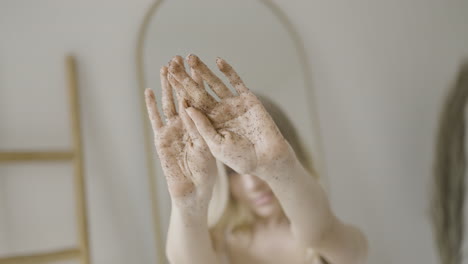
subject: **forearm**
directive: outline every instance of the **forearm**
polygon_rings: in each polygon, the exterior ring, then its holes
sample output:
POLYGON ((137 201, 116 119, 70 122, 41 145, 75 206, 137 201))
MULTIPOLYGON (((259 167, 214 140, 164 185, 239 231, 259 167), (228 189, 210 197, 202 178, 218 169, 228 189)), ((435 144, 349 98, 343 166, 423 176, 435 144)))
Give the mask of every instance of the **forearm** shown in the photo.
POLYGON ((267 181, 280 202, 286 214, 290 221, 293 234, 304 245, 315 249, 331 263, 336 264, 349 263, 356 264, 365 263, 367 255, 367 241, 363 233, 355 227, 344 223, 334 215, 325 192, 315 177, 312 177, 303 167, 297 159, 293 158, 288 162, 283 165, 272 170, 262 177, 267 181))
POLYGON ((295 156, 286 160, 289 160, 278 167, 278 163, 270 170, 263 170, 263 175, 257 175, 266 180, 278 199, 291 223, 292 230, 297 239, 309 246, 314 246, 319 243, 323 236, 331 227, 334 217, 330 207, 328 199, 325 192, 316 179, 309 174, 300 163, 295 156))
POLYGON ((204 209, 198 210, 184 210, 173 204, 171 214, 167 243, 167 255, 171 264, 218 264, 217 258, 213 248, 207 224, 207 213, 204 209))
POLYGON ((327 259, 329 263, 338 264, 362 264, 366 263, 368 254, 368 242, 364 234, 356 227, 343 223, 337 219, 337 221, 333 226, 333 227, 326 235, 319 244, 316 249, 319 253, 327 259))

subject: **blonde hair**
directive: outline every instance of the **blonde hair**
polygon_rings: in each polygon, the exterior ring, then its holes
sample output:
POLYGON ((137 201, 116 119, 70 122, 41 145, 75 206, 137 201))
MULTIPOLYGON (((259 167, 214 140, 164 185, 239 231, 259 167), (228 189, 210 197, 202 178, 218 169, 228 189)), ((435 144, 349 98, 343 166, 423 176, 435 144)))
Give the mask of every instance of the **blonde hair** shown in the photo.
MULTIPOLYGON (((226 233, 240 235, 235 237, 248 240, 252 225, 255 219, 253 213, 247 208, 238 202, 231 196, 229 186, 229 181, 227 173, 227 166, 218 161, 218 177, 213 192, 212 198, 210 202, 208 216, 208 224, 215 249, 221 244, 226 233)), ((295 151, 297 157, 304 167, 313 175, 318 177, 309 155, 301 143, 300 138, 293 125, 284 112, 273 102, 266 97, 257 95, 257 97, 262 103, 266 110, 270 114, 284 137, 295 151)))

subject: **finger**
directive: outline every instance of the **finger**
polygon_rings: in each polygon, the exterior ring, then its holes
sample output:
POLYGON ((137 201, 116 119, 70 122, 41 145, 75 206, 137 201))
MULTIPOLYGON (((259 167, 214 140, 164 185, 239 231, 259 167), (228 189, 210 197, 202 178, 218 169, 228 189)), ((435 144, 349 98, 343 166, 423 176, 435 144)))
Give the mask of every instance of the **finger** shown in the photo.
POLYGON ((249 92, 249 90, 245 85, 240 77, 230 65, 224 60, 218 57, 216 61, 217 65, 220 70, 228 79, 231 84, 236 90, 238 94, 245 93, 249 92))
POLYGON ((185 67, 184 60, 180 55, 176 55, 174 58, 175 61, 181 66, 184 71, 186 70, 185 67))
POLYGON ((175 108, 173 95, 172 88, 167 78, 168 73, 167 71, 167 67, 162 67, 160 71, 160 76, 162 91, 162 104, 163 112, 166 117, 166 121, 167 121, 173 118, 177 113, 175 108))
POLYGON ((168 73, 167 78, 168 76, 168 80, 171 85, 176 92, 176 94, 177 98, 181 98, 182 99, 191 101, 191 98, 187 91, 184 89, 183 85, 178 82, 174 77, 172 74, 168 73))
POLYGON ((203 80, 207 82, 209 86, 217 96, 221 99, 234 96, 229 89, 199 58, 195 55, 191 54, 186 58, 190 67, 194 69, 203 79, 203 80))
POLYGON ((188 115, 185 109, 188 108, 187 102, 182 98, 178 97, 179 115, 185 128, 193 142, 199 142, 201 139, 200 135, 195 125, 188 115))
POLYGON ((154 93, 151 88, 147 88, 145 91, 145 97, 148 114, 150 119, 153 131, 156 136, 158 132, 161 127, 163 127, 163 123, 159 114, 155 98, 154 93))
POLYGON ((174 77, 176 81, 182 85, 182 89, 186 90, 186 94, 190 96, 184 98, 188 99, 191 104, 199 108, 204 110, 208 110, 212 108, 216 104, 216 100, 208 94, 205 90, 200 88, 196 82, 189 76, 175 60, 172 60, 168 69, 170 74, 174 77))
MULTIPOLYGON (((204 86, 203 81, 199 75, 194 72, 192 68, 190 68, 191 72, 191 78, 199 85, 200 89, 204 90, 205 89, 204 86)), ((186 71, 186 70, 183 58, 179 55, 176 55, 174 58, 175 61, 181 66, 184 71, 186 71)))
POLYGON ((205 141, 210 149, 212 149, 220 144, 222 140, 222 137, 215 129, 208 118, 201 112, 193 107, 190 107, 185 109, 186 112, 195 125, 199 133, 205 141))
POLYGON ((190 67, 191 75, 192 79, 199 85, 200 89, 206 90, 205 89, 205 87, 204 82, 202 78, 194 69, 190 67))
MULTIPOLYGON (((193 80, 198 84, 200 89, 205 90, 205 88, 203 80, 200 75, 196 73, 193 68, 190 68, 190 75, 193 80)), ((186 70, 183 58, 179 55, 178 55, 174 57, 174 58, 179 65, 181 65, 184 70, 186 70)))

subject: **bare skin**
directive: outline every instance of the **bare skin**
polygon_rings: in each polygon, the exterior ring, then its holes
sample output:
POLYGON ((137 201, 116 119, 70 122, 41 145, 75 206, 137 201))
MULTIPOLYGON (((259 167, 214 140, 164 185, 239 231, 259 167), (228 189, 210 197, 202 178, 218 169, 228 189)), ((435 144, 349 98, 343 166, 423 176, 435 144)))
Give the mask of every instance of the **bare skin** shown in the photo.
POLYGON ((166 124, 164 125, 157 109, 154 93, 150 88, 145 91, 148 112, 154 132, 156 148, 161 161, 163 170, 166 177, 170 193, 174 200, 180 203, 187 203, 187 207, 195 199, 191 196, 195 195, 209 199, 211 195, 210 193, 214 183, 214 177, 210 177, 216 173, 216 163, 205 142, 201 137, 192 121, 187 115, 185 111, 186 103, 182 98, 178 98, 179 106, 179 113, 176 112, 171 87, 167 80, 167 68, 163 67, 160 72, 161 76, 163 91, 162 99, 163 111, 166 117, 166 124))
POLYGON ((235 236, 228 236, 227 242, 227 250, 232 263, 313 263, 322 264, 316 256, 312 256, 308 259, 305 250, 292 235, 290 223, 276 197, 266 182, 253 175, 230 172, 229 174, 230 190, 233 197, 253 212, 257 218, 252 229, 252 240, 248 243, 240 243, 235 236))
MULTIPOLYGON (((252 209, 260 221, 255 225, 252 239, 253 245, 247 248, 233 241, 229 241, 229 248, 224 253, 231 256, 231 263, 304 263, 304 252, 311 247, 332 264, 364 263, 367 253, 367 243, 363 234, 357 229, 341 222, 332 212, 325 194, 318 182, 302 167, 289 144, 283 137, 270 116, 255 95, 249 91, 232 67, 221 59, 217 59, 217 66, 226 76, 239 95, 233 94, 221 80, 195 55, 189 55, 187 59, 192 77, 186 71, 180 57, 175 57, 169 64, 167 79, 172 87, 177 91, 178 97, 187 101, 188 105, 181 104, 183 116, 190 117, 191 124, 187 120, 182 124, 190 124, 189 130, 199 141, 200 151, 206 155, 206 146, 213 156, 235 170, 242 177, 247 176, 265 183, 261 194, 268 197, 270 192, 274 194, 274 198, 257 197, 249 201, 253 203, 252 209), (218 102, 204 90, 204 80, 222 101, 218 102), (269 204, 271 209, 259 208, 259 204, 269 204)), ((167 178, 173 201, 182 199, 185 206, 175 205, 171 218, 171 226, 169 234, 168 248, 176 247, 171 240, 184 238, 187 242, 183 248, 168 250, 168 254, 174 255, 172 263, 220 263, 209 241, 204 240, 206 245, 201 246, 202 242, 190 234, 206 237, 208 233, 206 226, 206 210, 193 210, 192 205, 208 205, 206 200, 197 195, 186 195, 194 193, 211 193, 202 189, 212 188, 210 176, 202 176, 208 163, 199 159, 190 161, 191 156, 185 155, 185 164, 192 164, 180 170, 167 168, 167 178), (184 179, 200 179, 208 184, 199 184, 187 185, 184 179), (183 195, 173 197, 180 192, 175 190, 182 190, 183 195), (196 258, 197 254, 205 257, 196 258)), ((180 160, 180 153, 191 144, 181 143, 185 147, 173 148, 169 151, 161 151, 164 140, 168 141, 177 133, 171 133, 171 137, 163 138, 159 137, 156 146, 163 166, 177 163, 169 163, 165 160, 180 160)), ((249 203, 248 194, 241 179, 237 189, 237 199, 249 203)), ((151 94, 147 93, 147 105, 151 109, 151 94)), ((236 196, 235 182, 231 182, 231 192, 236 196)), ((160 127, 156 121, 155 135, 160 127)), ((183 143, 185 137, 178 137, 183 143)))
MULTIPOLYGON (((147 109, 154 133, 154 140, 157 151, 167 183, 172 203, 172 210, 167 245, 167 255, 172 263, 217 263, 217 258, 212 249, 211 240, 206 222, 209 202, 215 179, 216 163, 206 144, 185 111, 186 104, 182 98, 178 98, 179 110, 177 114, 172 95, 172 89, 167 78, 168 76, 167 67, 162 67, 160 72, 162 91, 162 106, 166 121, 165 125, 157 108, 154 94, 151 89, 146 89, 145 94, 147 109), (179 254, 180 250, 186 254, 179 254), (187 260, 192 257, 193 262, 187 260)), ((183 59, 178 56, 177 61, 183 63, 183 59)), ((193 78, 200 80, 194 73, 193 78)))

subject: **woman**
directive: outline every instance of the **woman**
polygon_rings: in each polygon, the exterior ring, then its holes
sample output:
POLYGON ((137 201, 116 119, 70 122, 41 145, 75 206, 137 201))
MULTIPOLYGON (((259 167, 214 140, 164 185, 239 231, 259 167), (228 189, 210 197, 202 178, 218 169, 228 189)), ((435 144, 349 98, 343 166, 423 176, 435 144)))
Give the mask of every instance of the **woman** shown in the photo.
MULTIPOLYGON (((367 244, 365 236, 357 228, 343 223, 333 214, 324 191, 314 176, 303 167, 296 154, 258 98, 248 90, 236 72, 223 59, 217 59, 217 66, 226 76, 239 95, 234 95, 218 77, 195 55, 188 55, 187 60, 190 67, 191 77, 185 70, 183 59, 179 55, 170 61, 169 66, 161 68, 162 98, 162 107, 166 120, 165 125, 158 112, 153 92, 149 88, 145 91, 147 107, 155 135, 155 144, 168 185, 172 203, 172 207, 167 246, 167 256, 171 263, 235 264, 266 263, 318 263, 345 264, 364 263, 367 256, 367 244), (231 195, 226 209, 218 205, 223 202, 215 198, 210 205, 215 184, 219 175, 216 160, 231 168, 227 176, 231 195), (216 100, 204 90, 205 81, 221 101, 216 100), (172 89, 176 90, 178 105, 178 114, 173 102, 172 89), (222 215, 212 212, 217 203, 222 215)), ((222 176, 216 186, 222 185, 222 176)))

